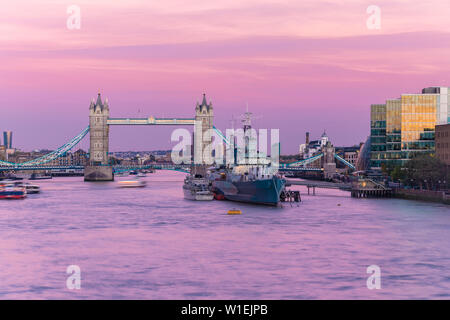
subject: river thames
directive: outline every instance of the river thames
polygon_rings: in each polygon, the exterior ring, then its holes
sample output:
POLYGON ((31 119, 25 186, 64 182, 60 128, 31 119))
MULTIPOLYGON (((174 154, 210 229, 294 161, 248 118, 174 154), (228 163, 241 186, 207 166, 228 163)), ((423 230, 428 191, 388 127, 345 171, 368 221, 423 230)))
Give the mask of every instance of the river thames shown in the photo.
POLYGON ((84 183, 82 177, 57 178, 39 182, 42 194, 30 195, 26 200, 0 201, 0 299, 403 299, 450 299, 450 207, 442 204, 392 199, 353 199, 347 191, 317 189, 315 196, 307 196, 304 187, 295 187, 302 192, 302 204, 281 208, 263 207, 224 201, 196 202, 184 200, 182 191, 183 173, 165 171, 147 175, 147 188, 135 189, 118 189, 116 182, 100 183, 84 183), (68 265, 78 265, 81 270, 81 290, 66 289, 68 265), (381 289, 368 290, 366 283, 369 274, 365 271, 372 264, 381 268, 381 289), (232 207, 242 209, 242 216, 230 216, 225 213, 232 207))

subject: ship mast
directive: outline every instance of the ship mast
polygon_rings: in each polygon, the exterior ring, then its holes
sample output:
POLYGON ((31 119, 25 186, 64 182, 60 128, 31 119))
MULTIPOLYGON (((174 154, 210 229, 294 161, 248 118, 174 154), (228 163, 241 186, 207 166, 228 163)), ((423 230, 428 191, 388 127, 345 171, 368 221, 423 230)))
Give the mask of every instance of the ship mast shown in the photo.
POLYGON ((251 129, 251 120, 252 114, 253 113, 249 112, 248 106, 248 102, 247 101, 246 107, 246 111, 241 117, 241 121, 243 125, 243 128, 244 132, 245 132, 250 129, 251 129))

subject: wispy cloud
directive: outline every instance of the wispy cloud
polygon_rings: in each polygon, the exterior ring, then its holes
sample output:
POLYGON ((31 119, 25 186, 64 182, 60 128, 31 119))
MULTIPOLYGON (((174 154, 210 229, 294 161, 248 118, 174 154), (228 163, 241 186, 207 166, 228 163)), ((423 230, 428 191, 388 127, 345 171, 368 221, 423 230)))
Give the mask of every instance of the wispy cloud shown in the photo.
MULTIPOLYGON (((197 0, 142 1, 34 0, 17 0, 4 5, 0 25, 0 105, 3 109, 0 126, 13 125, 27 129, 24 114, 38 118, 44 123, 54 117, 84 123, 87 117, 84 105, 99 88, 109 95, 116 114, 127 114, 131 105, 148 104, 151 112, 158 113, 160 103, 170 103, 172 114, 190 112, 190 104, 204 90, 220 105, 217 109, 219 123, 245 101, 262 110, 275 126, 283 126, 292 137, 286 145, 294 151, 302 126, 315 126, 335 128, 335 140, 347 144, 352 137, 366 136, 367 124, 359 121, 346 133, 340 119, 346 123, 356 117, 367 116, 368 104, 396 96, 405 91, 416 91, 429 84, 450 84, 450 25, 448 21, 450 2, 442 0, 419 1, 415 0, 327 0, 265 0, 217 0, 208 2, 197 0), (367 30, 366 25, 366 7, 376 3, 382 10, 382 30, 367 30), (67 5, 80 5, 82 17, 81 30, 66 29, 67 5), (279 114, 280 107, 290 112, 289 120, 279 114), (71 118, 64 118, 69 111, 71 118)), ((49 140, 59 138, 49 133, 49 140)), ((29 126, 35 125, 30 119, 29 126)))

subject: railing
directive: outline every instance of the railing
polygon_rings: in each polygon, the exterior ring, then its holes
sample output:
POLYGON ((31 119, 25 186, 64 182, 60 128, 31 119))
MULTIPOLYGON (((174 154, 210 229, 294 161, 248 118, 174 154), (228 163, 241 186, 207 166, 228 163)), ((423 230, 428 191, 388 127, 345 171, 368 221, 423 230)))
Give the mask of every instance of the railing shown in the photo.
MULTIPOLYGON (((280 168, 284 169, 291 168, 300 167, 311 163, 323 157, 323 154, 320 154, 309 158, 294 162, 287 164, 280 164, 280 168)), ((307 168, 310 169, 315 169, 313 168, 307 168)))
MULTIPOLYGON (((289 171, 294 168, 302 167, 306 170, 314 170, 314 168, 305 168, 304 166, 313 162, 323 157, 323 153, 322 153, 315 156, 305 159, 287 164, 280 164, 280 169, 284 169, 285 171, 289 171)), ((338 155, 334 153, 334 158, 339 161, 343 163, 347 166, 353 170, 356 170, 355 166, 338 155)))
POLYGON ((182 118, 178 119, 174 118, 159 118, 150 117, 146 118, 110 118, 106 121, 108 125, 195 125, 195 119, 191 118, 182 118))
POLYGON ((357 168, 352 164, 341 157, 338 155, 336 154, 334 155, 335 159, 336 159, 340 161, 350 168, 354 170, 357 168))
POLYGON ((219 136, 220 137, 221 137, 224 142, 229 145, 230 143, 226 137, 225 137, 221 131, 214 126, 213 127, 213 128, 215 131, 219 136))
POLYGON ((323 168, 318 168, 300 167, 284 167, 280 166, 278 170, 278 171, 285 172, 305 171, 315 171, 319 172, 323 171, 323 168))
MULTIPOLYGON (((117 173, 131 171, 148 169, 163 170, 170 170, 184 172, 189 173, 190 166, 183 165, 155 164, 154 165, 134 166, 113 166, 113 170, 117 173)), ((0 171, 36 171, 41 170, 45 171, 54 170, 84 170, 85 166, 78 166, 74 165, 72 166, 46 166, 40 165, 38 166, 0 166, 0 171)))
POLYGON ((0 171, 38 171, 43 170, 41 171, 58 170, 83 170, 85 166, 45 166, 39 165, 41 166, 21 166, 17 167, 13 166, 0 166, 0 171))
POLYGON ((131 171, 146 170, 146 169, 165 170, 169 170, 182 172, 189 173, 190 167, 191 166, 185 165, 180 165, 160 164, 150 164, 152 165, 132 166, 133 165, 127 166, 123 166, 119 165, 113 166, 113 169, 115 173, 119 173, 131 171))

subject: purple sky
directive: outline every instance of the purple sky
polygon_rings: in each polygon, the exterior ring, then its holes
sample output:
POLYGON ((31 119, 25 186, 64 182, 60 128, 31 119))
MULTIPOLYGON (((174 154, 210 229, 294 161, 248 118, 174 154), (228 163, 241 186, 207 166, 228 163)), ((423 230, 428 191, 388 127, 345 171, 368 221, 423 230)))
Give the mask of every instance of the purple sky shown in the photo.
MULTIPOLYGON (((229 127, 231 116, 243 113, 247 102, 251 111, 260 118, 254 122, 257 128, 279 128, 283 153, 295 153, 308 130, 315 139, 326 129, 334 145, 352 145, 364 140, 369 133, 369 108, 371 103, 382 103, 385 99, 399 97, 401 93, 414 93, 429 85, 450 85, 450 3, 446 0, 417 1, 391 0, 376 1, 350 0, 346 1, 288 0, 266 1, 247 0, 191 1, 171 0, 154 3, 146 1, 20 1, 3 5, 0 32, 0 130, 13 130, 14 146, 26 150, 58 147, 80 132, 88 123, 89 102, 99 91, 110 100, 111 117, 153 116, 158 117, 193 117, 196 100, 200 102, 203 91, 213 103, 216 126, 222 129, 229 127), (70 30, 66 28, 67 6, 76 3, 81 9, 81 30, 70 30), (381 7, 381 30, 371 30, 366 27, 367 7, 373 3, 381 7)), ((167 149, 173 145, 169 141, 172 128, 152 127, 113 127, 111 131, 111 151, 167 149)), ((80 146, 87 148, 87 140, 80 146)))

